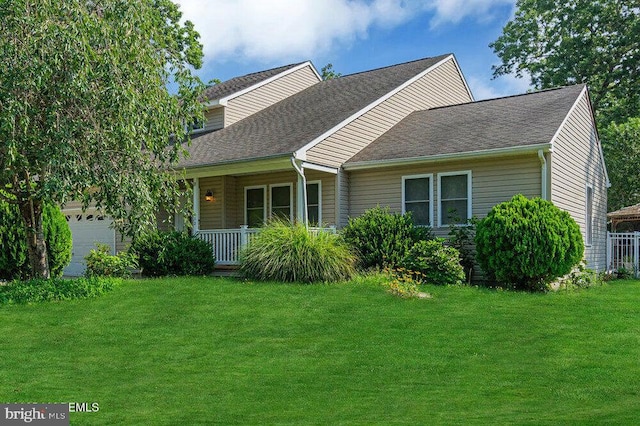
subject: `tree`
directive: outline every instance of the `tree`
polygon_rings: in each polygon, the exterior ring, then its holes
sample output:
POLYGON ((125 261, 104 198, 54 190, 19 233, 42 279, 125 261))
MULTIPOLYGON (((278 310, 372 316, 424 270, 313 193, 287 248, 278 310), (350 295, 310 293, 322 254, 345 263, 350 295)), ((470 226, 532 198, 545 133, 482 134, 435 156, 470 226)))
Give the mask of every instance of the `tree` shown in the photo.
POLYGON ((626 206, 640 203, 640 118, 631 118, 625 122, 620 124, 612 123, 600 131, 603 142, 603 149, 608 165, 608 171, 612 186, 608 194, 609 210, 614 211, 626 206))
POLYGON ((326 64, 321 70, 321 77, 323 81, 324 81, 341 77, 343 75, 340 73, 338 73, 333 70, 333 65, 330 63, 326 64))
POLYGON ((537 89, 542 89, 577 83, 588 83, 599 126, 607 125, 612 121, 620 122, 631 116, 640 116, 640 3, 636 0, 517 0, 515 18, 504 27, 502 35, 490 45, 503 63, 493 67, 494 77, 512 73, 521 78, 526 74, 530 75, 532 85, 537 89))
POLYGON ((0 71, 0 190, 4 201, 17 204, 26 227, 30 268, 34 277, 50 277, 42 222, 43 206, 48 202, 62 205, 70 200, 80 200, 85 209, 91 202, 113 217, 117 228, 128 236, 155 223, 155 213, 160 205, 169 207, 178 190, 177 177, 170 168, 183 152, 180 143, 188 137, 185 124, 202 118, 203 113, 199 98, 203 85, 190 71, 201 66, 202 47, 191 22, 180 23, 181 14, 177 6, 169 0, 139 0, 134 2, 117 0, 7 0, 0 3, 0 56, 4 59, 0 71), (169 82, 176 88, 175 94, 167 90, 169 82))

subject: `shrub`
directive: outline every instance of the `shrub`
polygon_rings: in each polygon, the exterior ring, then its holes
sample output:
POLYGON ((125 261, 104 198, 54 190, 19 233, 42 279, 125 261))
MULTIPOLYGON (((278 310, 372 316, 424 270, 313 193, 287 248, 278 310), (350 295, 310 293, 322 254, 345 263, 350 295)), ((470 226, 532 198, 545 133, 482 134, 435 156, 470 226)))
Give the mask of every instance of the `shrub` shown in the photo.
POLYGON ((335 282, 349 279, 355 274, 355 257, 348 246, 338 235, 323 231, 311 233, 300 223, 292 224, 288 222, 276 220, 269 223, 261 229, 248 246, 243 249, 240 258, 240 271, 245 277, 261 280, 268 280, 311 283, 316 282, 335 282))
POLYGON ((601 276, 593 270, 586 268, 584 261, 575 266, 569 274, 559 278, 552 283, 551 282, 551 287, 560 290, 571 290, 588 288, 601 285, 603 284, 603 280, 601 276))
POLYGON ((97 244, 97 248, 90 251, 85 258, 86 264, 85 276, 90 277, 95 276, 114 277, 127 278, 131 276, 131 270, 137 267, 137 261, 134 255, 128 252, 121 252, 116 255, 110 255, 110 246, 103 244, 97 244))
MULTIPOLYGON (((25 278, 30 275, 30 267, 28 258, 27 239, 27 233, 17 206, 12 204, 0 201, 0 279, 8 280, 25 278)), ((43 210, 43 228, 47 249, 50 272, 52 277, 62 277, 63 269, 70 263, 72 251, 72 238, 70 229, 65 217, 57 206, 46 204, 43 210)))
POLYGON ((138 264, 144 276, 189 275, 205 275, 211 273, 216 265, 211 245, 204 241, 191 236, 185 233, 176 232, 155 231, 136 238, 129 249, 138 259, 138 264))
POLYGON ((360 264, 363 268, 378 267, 378 268, 398 266, 408 251, 416 242, 431 238, 430 228, 415 226, 410 213, 402 214, 390 212, 388 207, 384 208, 376 207, 365 212, 362 216, 350 219, 348 225, 343 229, 342 234, 344 238, 357 252, 359 256, 360 264))
POLYGON ((521 195, 516 195, 510 201, 494 206, 486 218, 480 220, 477 226, 475 238, 478 262, 486 273, 497 281, 498 285, 528 290, 545 290, 550 281, 567 274, 581 261, 585 249, 579 227, 569 214, 557 208, 550 202, 537 198, 531 200, 521 195))
POLYGON ((417 281, 424 283, 438 285, 458 285, 465 281, 465 273, 463 268, 460 263, 460 254, 458 250, 453 247, 446 247, 442 238, 435 239, 417 242, 407 253, 402 262, 403 268, 414 273, 417 281))
POLYGON ((48 279, 16 280, 0 286, 0 303, 11 303, 22 304, 49 301, 53 301, 79 299, 95 297, 105 293, 113 289, 120 281, 116 279, 96 277, 88 278, 69 279, 55 278, 48 279))

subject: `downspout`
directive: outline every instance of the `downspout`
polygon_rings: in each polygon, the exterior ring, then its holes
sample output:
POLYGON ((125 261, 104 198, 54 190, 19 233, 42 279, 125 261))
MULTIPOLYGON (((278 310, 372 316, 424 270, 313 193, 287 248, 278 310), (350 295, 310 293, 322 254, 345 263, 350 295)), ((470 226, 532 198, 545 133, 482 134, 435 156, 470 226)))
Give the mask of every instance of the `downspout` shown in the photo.
POLYGON ((548 176, 547 161, 544 154, 544 152, 541 148, 538 152, 538 156, 540 160, 541 164, 541 198, 548 201, 548 193, 547 195, 548 190, 547 188, 548 176))
POLYGON ((296 162, 295 156, 291 156, 291 162, 294 168, 298 175, 298 189, 297 194, 302 196, 297 196, 297 220, 302 220, 305 227, 308 227, 308 219, 307 200, 306 179, 303 168, 299 166, 296 162))

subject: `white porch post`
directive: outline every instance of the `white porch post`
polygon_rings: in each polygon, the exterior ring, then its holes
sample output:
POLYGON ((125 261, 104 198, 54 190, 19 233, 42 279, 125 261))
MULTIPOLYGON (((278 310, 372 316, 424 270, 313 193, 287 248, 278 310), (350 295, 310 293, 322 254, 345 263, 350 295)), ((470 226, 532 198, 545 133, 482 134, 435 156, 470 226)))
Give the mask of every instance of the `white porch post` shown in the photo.
POLYGON ((200 214, 200 193, 199 178, 194 178, 193 189, 193 235, 197 234, 199 230, 200 214))
POLYGON ((295 157, 291 157, 291 162, 298 175, 297 185, 296 210, 296 220, 302 223, 308 227, 307 199, 306 192, 306 178, 304 174, 304 168, 296 163, 295 157))

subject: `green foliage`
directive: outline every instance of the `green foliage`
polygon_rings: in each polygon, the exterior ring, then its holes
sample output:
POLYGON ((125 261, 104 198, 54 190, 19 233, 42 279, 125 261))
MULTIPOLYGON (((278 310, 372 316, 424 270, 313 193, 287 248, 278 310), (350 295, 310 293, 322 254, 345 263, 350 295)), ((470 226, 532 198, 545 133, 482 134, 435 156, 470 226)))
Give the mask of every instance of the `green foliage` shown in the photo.
MULTIPOLYGON (((471 283, 475 259, 473 242, 475 234, 475 227, 478 221, 477 217, 473 217, 464 225, 451 225, 448 233, 450 246, 458 250, 460 254, 460 263, 463 267, 467 283, 471 283)), ((452 223, 459 223, 460 219, 456 219, 452 223)))
POLYGON ((359 253, 360 264, 364 268, 377 267, 379 268, 398 266, 408 251, 415 243, 432 237, 430 228, 415 226, 410 213, 402 214, 390 212, 389 208, 376 207, 365 212, 362 216, 350 219, 348 224, 342 231, 343 238, 359 253))
POLYGON ((640 147, 640 118, 632 118, 620 124, 612 123, 608 126, 600 129, 602 145, 607 163, 607 169, 612 186, 608 191, 608 209, 612 211, 628 206, 640 203, 640 147))
POLYGON ((350 279, 355 273, 355 257, 348 246, 339 235, 323 231, 311 232, 303 225, 299 223, 292 224, 286 221, 274 220, 263 227, 260 231, 243 250, 240 257, 240 271, 244 276, 258 280, 311 283, 320 282, 336 282, 350 279))
POLYGON ((144 276, 189 275, 205 275, 211 273, 216 265, 211 244, 182 232, 153 231, 145 234, 135 239, 129 249, 138 259, 138 264, 144 276))
POLYGON ((494 77, 514 73, 519 77, 529 75, 535 88, 542 89, 578 83, 588 83, 591 93, 591 99, 598 116, 601 127, 613 121, 619 121, 631 116, 640 116, 640 85, 637 77, 640 60, 640 51, 637 47, 640 42, 640 12, 626 0, 580 1, 549 0, 518 0, 516 4, 517 9, 514 18, 504 27, 502 35, 490 46, 503 62, 494 68, 494 77))
POLYGON ((403 298, 432 298, 432 295, 420 291, 419 285, 421 282, 416 280, 416 276, 421 275, 403 268, 391 268, 384 271, 388 278, 384 283, 384 285, 390 294, 403 298))
POLYGON ((137 268, 137 259, 132 253, 126 252, 121 252, 115 255, 110 255, 110 246, 103 244, 97 244, 97 248, 91 250, 85 258, 86 264, 85 276, 90 277, 96 276, 113 277, 127 278, 131 276, 132 269, 137 268))
MULTIPOLYGON (((0 200, 0 279, 8 280, 26 278, 31 274, 28 259, 28 250, 26 241, 27 235, 19 210, 17 206, 0 200)), ((62 277, 63 269, 70 263, 72 251, 72 238, 70 229, 65 217, 57 206, 45 205, 43 213, 43 229, 47 250, 49 266, 52 277, 62 277)))
MULTIPOLYGON (((176 174, 170 168, 182 155, 188 136, 184 123, 203 120, 203 108, 199 98, 204 86, 191 70, 201 66, 202 48, 192 22, 184 21, 177 5, 169 0, 116 1, 44 0, 36 2, 19 0, 0 2, 0 51, 4 60, 0 75, 0 189, 11 195, 22 206, 34 205, 33 215, 37 224, 42 216, 39 207, 46 202, 61 205, 72 199, 82 202, 85 207, 94 202, 113 218, 117 228, 128 236, 155 225, 155 215, 161 206, 172 212, 179 190, 176 174)), ((37 248, 43 246, 37 230, 36 256, 42 260, 47 254, 37 248)), ((34 275, 46 277, 46 271, 37 270, 34 275)))
POLYGON ((545 290, 549 282, 570 272, 581 260, 584 253, 583 239, 578 225, 568 213, 557 208, 550 202, 539 198, 529 199, 519 194, 508 201, 494 206, 487 217, 478 222, 475 240, 478 261, 485 272, 502 286, 530 290, 545 290))
POLYGON ((553 283, 552 282, 552 287, 561 290, 576 290, 598 286, 603 284, 603 278, 597 274, 594 270, 588 269, 585 264, 582 262, 574 268, 570 273, 560 278, 553 283))
POLYGON ((72 252, 72 236, 70 228, 64 214, 61 211, 59 207, 48 204, 45 204, 43 214, 43 228, 47 251, 50 273, 52 277, 61 277, 64 269, 71 262, 72 252))
POLYGON ((330 63, 321 68, 321 77, 324 81, 333 79, 338 78, 342 76, 342 74, 334 71, 333 69, 333 65, 330 63))
POLYGON ((460 253, 456 248, 444 246, 444 239, 437 238, 435 239, 419 241, 408 251, 401 263, 402 267, 409 271, 414 272, 416 280, 423 283, 437 285, 455 285, 462 284, 465 279, 465 273, 460 261, 460 253))
POLYGON ((121 282, 118 279, 97 277, 83 278, 71 279, 54 278, 46 279, 16 280, 0 286, 0 304, 5 304, 10 303, 21 304, 41 302, 80 299, 95 297, 103 294, 111 290, 121 282))

